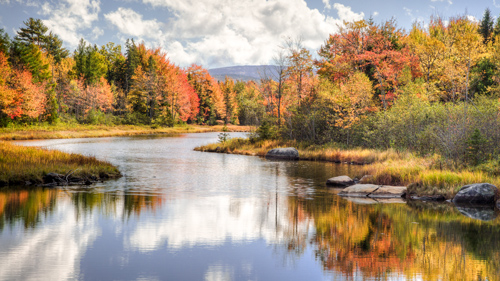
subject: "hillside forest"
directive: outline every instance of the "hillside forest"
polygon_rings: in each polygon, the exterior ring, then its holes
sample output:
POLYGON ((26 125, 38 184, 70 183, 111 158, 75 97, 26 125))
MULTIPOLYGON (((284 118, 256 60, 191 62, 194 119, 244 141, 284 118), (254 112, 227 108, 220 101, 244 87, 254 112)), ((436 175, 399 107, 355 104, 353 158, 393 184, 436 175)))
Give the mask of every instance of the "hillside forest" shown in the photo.
POLYGON ((63 41, 45 26, 40 19, 28 18, 12 39, 4 30, 0 30, 0 127, 27 125, 68 123, 119 125, 124 124, 141 124, 151 126, 173 126, 179 124, 235 124, 259 126, 257 136, 264 139, 277 138, 300 141, 316 145, 333 144, 337 146, 405 150, 424 155, 439 155, 456 164, 479 165, 498 161, 500 149, 500 16, 495 23, 488 8, 479 23, 463 15, 447 18, 431 17, 425 25, 416 22, 409 31, 399 28, 395 19, 377 23, 370 19, 346 23, 327 38, 315 56, 296 38, 286 39, 274 54, 273 65, 262 72, 260 81, 235 81, 229 78, 218 82, 199 64, 184 68, 174 64, 162 48, 150 48, 129 38, 123 46, 111 43, 102 46, 92 45, 82 39, 73 53, 63 47, 63 41))

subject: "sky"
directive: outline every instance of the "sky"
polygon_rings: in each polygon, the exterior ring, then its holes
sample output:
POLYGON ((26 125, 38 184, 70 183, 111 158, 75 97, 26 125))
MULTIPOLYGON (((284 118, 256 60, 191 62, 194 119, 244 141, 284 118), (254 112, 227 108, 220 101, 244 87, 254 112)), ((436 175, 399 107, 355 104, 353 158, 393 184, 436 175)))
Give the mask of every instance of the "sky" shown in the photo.
POLYGON ((167 53, 170 60, 184 68, 194 63, 210 68, 238 65, 258 65, 271 63, 273 57, 287 38, 301 38, 304 46, 314 53, 318 50, 330 34, 335 33, 343 22, 372 18, 376 24, 395 17, 399 27, 409 30, 415 21, 425 24, 433 14, 446 18, 459 15, 467 15, 480 21, 486 8, 490 9, 495 18, 500 15, 500 0, 352 0, 121 0, 63 0, 59 1, 13 0, 0 0, 0 25, 12 38, 27 19, 31 17, 41 19, 55 33, 62 39, 66 48, 73 52, 81 38, 92 44, 103 45, 110 41, 123 46, 127 38, 132 38, 137 42, 143 42, 149 47, 160 47, 167 53))

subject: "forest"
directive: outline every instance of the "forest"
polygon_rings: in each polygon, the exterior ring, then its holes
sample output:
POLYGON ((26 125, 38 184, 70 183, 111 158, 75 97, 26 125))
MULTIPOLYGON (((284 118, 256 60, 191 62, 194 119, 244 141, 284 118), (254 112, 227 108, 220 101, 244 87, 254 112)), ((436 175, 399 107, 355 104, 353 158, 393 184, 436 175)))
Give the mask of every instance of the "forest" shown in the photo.
POLYGON ((43 124, 103 124, 110 125, 135 124, 160 127, 182 124, 227 124, 259 126, 254 138, 292 140, 313 145, 330 145, 342 148, 362 147, 385 150, 408 151, 424 156, 437 155, 450 166, 481 166, 492 173, 497 173, 500 142, 500 17, 495 21, 487 8, 480 22, 463 15, 447 18, 431 17, 426 24, 416 23, 407 31, 397 26, 396 18, 376 24, 372 19, 344 23, 336 33, 330 35, 314 56, 302 43, 300 38, 288 38, 275 51, 272 67, 263 71, 260 81, 217 81, 201 66, 193 64, 185 69, 176 65, 162 48, 150 48, 129 38, 123 46, 112 43, 100 46, 90 44, 83 39, 72 53, 63 47, 63 41, 45 26, 41 19, 28 18, 12 39, 4 30, 0 30, 0 127, 43 124))

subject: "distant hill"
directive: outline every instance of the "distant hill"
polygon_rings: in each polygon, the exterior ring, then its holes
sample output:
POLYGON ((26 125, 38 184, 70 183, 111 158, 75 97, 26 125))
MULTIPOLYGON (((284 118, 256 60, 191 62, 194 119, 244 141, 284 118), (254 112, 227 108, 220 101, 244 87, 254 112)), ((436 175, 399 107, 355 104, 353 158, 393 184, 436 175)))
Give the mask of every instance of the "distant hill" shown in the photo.
POLYGON ((211 76, 220 81, 224 81, 226 76, 230 77, 235 80, 251 81, 250 80, 258 81, 265 76, 265 73, 269 73, 273 66, 267 65, 246 65, 244 66, 235 66, 218 68, 210 69, 208 70, 211 76))

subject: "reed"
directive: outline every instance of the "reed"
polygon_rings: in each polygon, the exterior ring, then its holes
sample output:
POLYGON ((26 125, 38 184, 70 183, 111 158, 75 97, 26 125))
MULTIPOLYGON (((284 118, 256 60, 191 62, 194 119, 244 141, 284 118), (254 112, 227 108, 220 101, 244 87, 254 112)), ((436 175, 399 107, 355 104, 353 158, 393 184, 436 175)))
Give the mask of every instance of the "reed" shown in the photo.
POLYGON ((94 157, 62 152, 53 150, 48 150, 32 147, 23 147, 0 141, 0 185, 16 185, 23 184, 28 181, 34 184, 41 183, 44 175, 52 172, 62 174, 66 174, 73 172, 73 176, 85 178, 93 176, 103 179, 106 178, 115 178, 120 176, 120 173, 116 167, 107 162, 99 160, 94 157))

